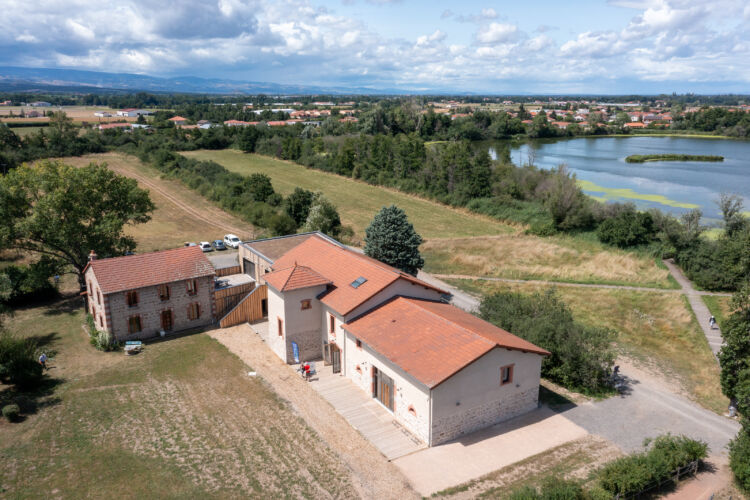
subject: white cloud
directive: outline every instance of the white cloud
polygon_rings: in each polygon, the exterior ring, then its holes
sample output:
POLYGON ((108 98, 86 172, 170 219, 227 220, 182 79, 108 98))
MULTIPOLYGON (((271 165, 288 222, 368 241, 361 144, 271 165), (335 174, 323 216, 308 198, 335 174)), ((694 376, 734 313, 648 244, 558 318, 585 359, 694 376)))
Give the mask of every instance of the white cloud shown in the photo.
POLYGON ((518 33, 518 27, 512 24, 491 22, 488 26, 481 28, 477 35, 477 39, 480 43, 487 44, 491 44, 509 41, 515 39, 518 33))

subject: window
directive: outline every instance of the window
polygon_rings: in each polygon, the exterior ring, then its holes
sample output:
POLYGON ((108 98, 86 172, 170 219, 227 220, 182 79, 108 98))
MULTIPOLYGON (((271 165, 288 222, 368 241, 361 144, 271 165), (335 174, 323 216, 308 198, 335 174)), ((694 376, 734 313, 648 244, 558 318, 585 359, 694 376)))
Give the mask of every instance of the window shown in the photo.
POLYGON ((138 305, 138 296, 137 292, 133 291, 128 291, 130 292, 126 292, 126 300, 128 307, 134 307, 138 305))
POLYGON ((335 334, 335 318, 334 316, 329 314, 329 333, 334 334, 335 334))
POLYGON ((103 323, 102 316, 100 315, 98 315, 98 320, 100 327, 103 327, 103 323))
POLYGON ((101 290, 99 290, 97 296, 97 302, 100 306, 102 303, 102 295, 101 290))
POLYGON ((278 334, 278 336, 283 336, 283 321, 281 318, 277 318, 278 334))
POLYGON ((357 348, 362 349, 362 341, 360 339, 356 339, 356 346, 357 348))
POLYGON ((191 303, 188 307, 188 319, 192 321, 200 318, 200 304, 198 303, 191 303))
POLYGON ((161 312, 161 328, 166 331, 172 330, 173 326, 173 319, 172 310, 168 309, 161 312))
POLYGON ((304 310, 311 309, 311 301, 310 299, 306 299, 301 301, 301 310, 304 310))
POLYGON ((356 289, 367 281, 367 279, 363 277, 360 277, 358 278, 350 284, 352 287, 356 289))
POLYGON ((187 291, 188 295, 196 295, 197 293, 197 280, 192 279, 194 280, 188 280, 186 283, 187 291))
POLYGON ((513 378, 513 369, 514 365, 509 365, 501 367, 500 372, 500 385, 504 385, 512 382, 513 378))
POLYGON ((139 315, 130 316, 128 320, 128 329, 131 334, 139 332, 142 330, 141 323, 141 319, 139 315))
POLYGON ((163 284, 158 286, 158 294, 161 301, 165 301, 170 299, 170 293, 169 286, 165 284, 163 284))

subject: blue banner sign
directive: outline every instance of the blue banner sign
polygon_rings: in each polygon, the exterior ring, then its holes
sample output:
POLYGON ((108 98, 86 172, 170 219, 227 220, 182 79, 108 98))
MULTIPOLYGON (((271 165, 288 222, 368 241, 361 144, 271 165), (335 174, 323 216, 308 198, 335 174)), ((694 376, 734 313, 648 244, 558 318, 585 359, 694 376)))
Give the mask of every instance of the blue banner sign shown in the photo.
POLYGON ((292 346, 293 352, 294 363, 297 364, 300 362, 299 355, 299 351, 298 344, 295 342, 291 342, 292 346))

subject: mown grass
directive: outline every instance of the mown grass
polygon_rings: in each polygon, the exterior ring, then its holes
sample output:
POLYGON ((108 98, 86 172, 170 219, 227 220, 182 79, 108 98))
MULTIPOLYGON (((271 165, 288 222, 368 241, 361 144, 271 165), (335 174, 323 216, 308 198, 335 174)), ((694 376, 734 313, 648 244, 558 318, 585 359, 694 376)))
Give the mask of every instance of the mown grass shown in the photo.
POLYGON ((428 200, 396 191, 313 169, 309 169, 295 163, 253 154, 244 154, 236 150, 182 152, 186 156, 204 160, 213 160, 229 170, 244 175, 263 173, 270 177, 275 190, 283 195, 288 195, 296 187, 323 192, 337 207, 344 224, 352 226, 357 236, 362 239, 366 228, 376 213, 384 206, 394 204, 405 210, 418 233, 425 238, 466 237, 471 236, 505 234, 515 231, 514 227, 491 218, 473 214, 465 210, 456 209, 428 200))
MULTIPOLYGON (((20 335, 42 337, 46 351, 57 352, 50 362, 49 378, 57 383, 52 391, 40 398, 38 411, 16 425, 0 421, 0 456, 4 465, 0 470, 0 496, 12 498, 198 498, 355 496, 346 467, 316 436, 260 379, 245 376, 249 368, 220 344, 204 334, 194 334, 147 345, 144 353, 130 357, 120 353, 100 353, 89 346, 81 327, 83 312, 66 300, 55 304, 20 310, 6 324, 10 330, 20 335)), ((0 385, 0 393, 9 389, 0 385)))
POLYGON ((663 265, 658 265, 653 257, 606 247, 594 239, 578 236, 560 236, 544 238, 519 233, 492 237, 460 238, 449 240, 428 240, 421 248, 425 263, 425 271, 437 274, 454 274, 481 277, 494 277, 514 279, 534 279, 550 281, 598 284, 628 285, 670 289, 679 287, 663 265))
MULTIPOLYGON (((721 392, 719 385, 719 369, 702 331, 685 301, 683 294, 612 289, 599 289, 568 287, 558 287, 557 291, 562 299, 571 309, 576 319, 591 325, 609 328, 617 333, 616 344, 623 354, 651 364, 670 378, 677 380, 686 392, 701 405, 718 413, 724 411, 728 402, 721 392)), ((509 290, 528 293, 548 288, 542 285, 493 282, 482 280, 447 280, 452 284, 471 293, 480 295, 509 290)))

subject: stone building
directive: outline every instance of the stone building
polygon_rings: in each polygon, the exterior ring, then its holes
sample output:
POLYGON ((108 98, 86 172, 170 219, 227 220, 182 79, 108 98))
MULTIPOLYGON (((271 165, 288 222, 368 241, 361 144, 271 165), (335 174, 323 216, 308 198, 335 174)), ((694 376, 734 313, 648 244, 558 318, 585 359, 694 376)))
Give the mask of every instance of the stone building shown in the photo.
POLYGON ((386 408, 399 421, 430 446, 439 444, 537 408, 541 362, 548 352, 447 303, 450 296, 445 291, 355 251, 318 232, 242 243, 239 250, 244 272, 252 275, 259 285, 267 287, 268 305, 268 325, 262 334, 268 346, 286 363, 321 359, 331 365, 334 373, 347 377, 386 408))
POLYGON ((121 257, 99 259, 92 253, 89 263, 84 271, 87 289, 88 309, 98 329, 108 331, 116 341, 137 340, 157 336, 163 331, 167 333, 208 325, 214 321, 214 282, 215 270, 198 246, 194 246, 121 257))

